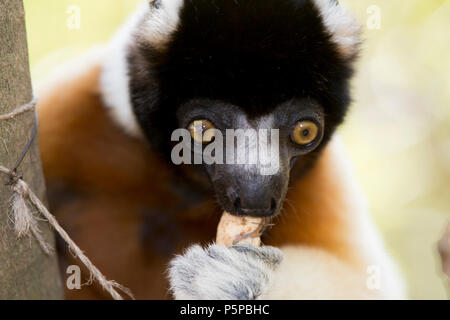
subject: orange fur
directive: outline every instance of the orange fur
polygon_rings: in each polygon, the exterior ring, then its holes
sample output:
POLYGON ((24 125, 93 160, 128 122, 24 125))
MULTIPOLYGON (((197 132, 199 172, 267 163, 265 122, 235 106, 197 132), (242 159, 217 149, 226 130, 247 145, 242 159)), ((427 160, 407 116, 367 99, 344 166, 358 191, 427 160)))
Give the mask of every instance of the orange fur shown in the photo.
POLYGON ((321 248, 332 253, 345 260, 352 261, 356 260, 354 244, 348 235, 352 232, 351 223, 347 220, 352 218, 344 214, 349 214, 349 205, 345 202, 348 197, 345 188, 345 182, 339 176, 338 172, 339 168, 334 165, 333 152, 328 148, 323 153, 314 167, 304 178, 297 181, 291 188, 287 196, 283 212, 274 223, 274 228, 267 234, 271 244, 277 246, 299 244, 321 248))

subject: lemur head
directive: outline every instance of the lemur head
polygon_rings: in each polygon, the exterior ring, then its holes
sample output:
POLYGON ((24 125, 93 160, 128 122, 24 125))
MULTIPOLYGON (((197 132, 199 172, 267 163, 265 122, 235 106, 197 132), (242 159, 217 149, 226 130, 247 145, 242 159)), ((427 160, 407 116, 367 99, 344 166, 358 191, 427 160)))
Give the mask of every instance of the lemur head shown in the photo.
MULTIPOLYGON (((170 159, 172 145, 171 136, 176 128, 186 128, 192 135, 192 140, 206 147, 218 137, 206 131, 213 128, 227 140, 226 129, 254 129, 256 133, 266 129, 277 129, 278 165, 276 172, 265 176, 259 169, 262 163, 223 164, 217 163, 200 165, 209 177, 219 204, 230 213, 238 215, 271 216, 279 212, 294 172, 303 172, 310 167, 337 127, 343 120, 350 101, 349 82, 352 75, 352 65, 358 52, 359 38, 359 26, 335 0, 153 0, 147 1, 116 39, 113 56, 106 62, 102 80, 106 104, 111 107, 118 120, 132 133, 142 132, 151 144, 170 159)), ((235 151, 245 149, 251 153, 251 142, 235 145, 235 151)))

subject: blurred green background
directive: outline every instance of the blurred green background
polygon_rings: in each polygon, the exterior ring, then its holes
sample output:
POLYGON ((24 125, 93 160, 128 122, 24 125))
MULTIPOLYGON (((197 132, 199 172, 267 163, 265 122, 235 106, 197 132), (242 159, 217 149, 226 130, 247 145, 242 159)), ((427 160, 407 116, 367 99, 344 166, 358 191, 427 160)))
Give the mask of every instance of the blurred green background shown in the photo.
MULTIPOLYGON (((410 299, 448 299, 448 291, 446 282, 441 272, 436 245, 450 216, 450 50, 450 1, 444 0, 347 0, 342 2, 358 17, 364 27, 364 38, 363 53, 353 85, 354 104, 346 123, 341 129, 347 148, 353 160, 358 178, 368 198, 373 216, 383 235, 387 245, 407 277, 410 299)), ((106 42, 140 0, 24 0, 33 80, 37 80, 47 75, 59 64, 78 55, 94 45, 106 42)))

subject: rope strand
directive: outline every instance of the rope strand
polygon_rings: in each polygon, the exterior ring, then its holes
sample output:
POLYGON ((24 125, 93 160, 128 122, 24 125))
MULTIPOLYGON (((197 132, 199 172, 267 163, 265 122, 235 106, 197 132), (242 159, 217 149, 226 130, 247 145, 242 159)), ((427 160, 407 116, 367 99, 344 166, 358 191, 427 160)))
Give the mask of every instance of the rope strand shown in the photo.
POLYGON ((34 109, 37 104, 37 99, 35 96, 31 101, 23 105, 18 107, 12 111, 6 114, 2 115, 0 115, 0 120, 7 120, 12 119, 26 112, 34 109))

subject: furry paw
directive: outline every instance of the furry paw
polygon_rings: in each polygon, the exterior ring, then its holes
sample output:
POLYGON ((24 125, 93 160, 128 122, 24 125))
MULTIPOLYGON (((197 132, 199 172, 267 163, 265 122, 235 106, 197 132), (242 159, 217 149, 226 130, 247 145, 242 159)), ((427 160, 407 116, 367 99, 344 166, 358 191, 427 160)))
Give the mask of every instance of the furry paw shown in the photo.
POLYGON ((215 300, 251 300, 260 298, 270 286, 273 272, 282 260, 282 254, 280 250, 269 246, 257 247, 247 245, 228 248, 220 245, 211 245, 205 248, 195 244, 187 250, 184 254, 176 257, 170 262, 169 271, 170 289, 175 299, 198 300, 210 299, 215 300))

